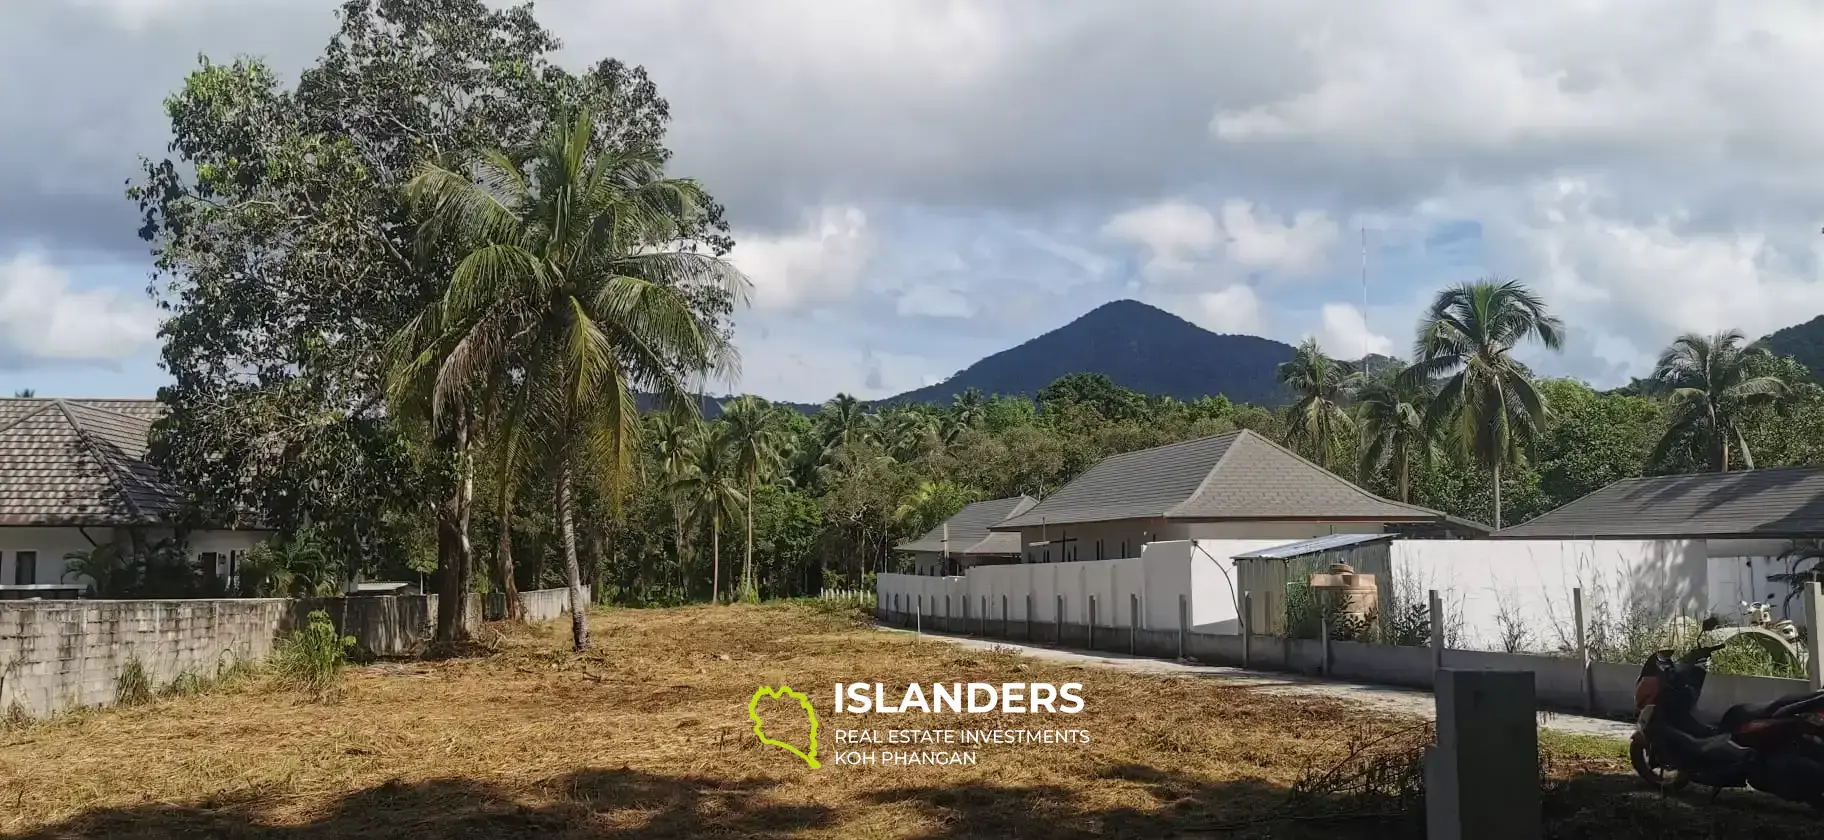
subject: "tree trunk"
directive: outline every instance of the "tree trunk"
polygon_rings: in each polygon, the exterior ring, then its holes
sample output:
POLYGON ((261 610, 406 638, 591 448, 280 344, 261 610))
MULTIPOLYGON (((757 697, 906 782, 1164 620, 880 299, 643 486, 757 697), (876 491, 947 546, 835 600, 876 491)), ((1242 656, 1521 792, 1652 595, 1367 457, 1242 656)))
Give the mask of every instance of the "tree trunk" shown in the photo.
POLYGON ((756 484, 755 475, 749 474, 749 489, 746 514, 746 550, 743 573, 742 596, 744 600, 754 598, 757 594, 755 590, 753 559, 753 519, 754 493, 756 484))
MULTIPOLYGON (((508 621, 523 621, 524 613, 517 586, 515 564, 512 552, 511 523, 512 504, 509 495, 503 492, 499 511, 496 565, 502 591, 506 600, 508 621)), ((510 480, 504 475, 498 480, 505 481, 510 480)))
POLYGON ((1728 471, 1730 456, 1730 444, 1727 436, 1720 436, 1719 445, 1714 451, 1715 453, 1713 467, 1713 471, 1720 472, 1728 471))
POLYGON ((1409 481, 1409 465, 1408 458, 1404 455, 1398 455, 1395 462, 1396 478, 1401 503, 1410 504, 1409 481))
POLYGON ((680 506, 674 502, 673 507, 675 531, 674 529, 675 557, 680 573, 681 595, 685 601, 689 601, 689 581, 688 570, 684 554, 684 519, 680 506))
POLYGON ((719 516, 712 519, 712 604, 720 604, 719 575, 719 516))
POLYGON ((1493 488, 1494 518, 1493 527, 1498 531, 1502 526, 1501 493, 1501 464, 1498 459, 1493 465, 1494 484, 1493 488))
POLYGON ((574 650, 581 651, 588 649, 590 643, 587 619, 588 602, 584 591, 573 519, 572 477, 570 465, 562 462, 559 466, 556 511, 565 566, 566 580, 568 586, 574 650))
POLYGON ((473 494, 473 472, 469 449, 469 414, 465 408, 457 412, 445 441, 456 460, 457 477, 442 508, 439 524, 439 599, 434 641, 448 643, 465 641, 469 638, 467 597, 473 573, 473 552, 468 533, 473 494))

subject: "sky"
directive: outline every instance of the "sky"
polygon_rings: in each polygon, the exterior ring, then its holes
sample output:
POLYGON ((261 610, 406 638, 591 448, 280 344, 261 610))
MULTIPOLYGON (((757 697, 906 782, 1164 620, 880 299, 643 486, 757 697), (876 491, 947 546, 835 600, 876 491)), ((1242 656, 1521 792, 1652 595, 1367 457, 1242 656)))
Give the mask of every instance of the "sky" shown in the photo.
MULTIPOLYGON (((561 61, 576 68, 610 56, 647 68, 672 108, 673 173, 698 178, 727 206, 737 243, 730 257, 753 281, 751 305, 736 315, 742 373, 729 389, 807 403, 845 392, 874 399, 940 381, 977 360, 1123 297, 1149 302, 1214 331, 1319 342, 1335 356, 1407 352, 1420 311, 1439 288, 1488 276, 1531 284, 1570 328, 1564 351, 1523 354, 1539 371, 1610 386, 1647 373, 1658 350, 1681 332, 1738 328, 1753 337, 1824 314, 1819 252, 1824 238, 1824 5, 1806 0, 1406 0, 1352 4, 1325 0, 1000 0, 543 0, 537 16, 566 42, 561 61)), ((0 394, 26 387, 57 396, 150 396, 167 377, 158 367, 158 315, 145 292, 150 258, 122 189, 141 155, 163 157, 169 136, 160 104, 202 56, 259 55, 292 80, 336 29, 332 0, 13 0, 0 27, 0 394)))

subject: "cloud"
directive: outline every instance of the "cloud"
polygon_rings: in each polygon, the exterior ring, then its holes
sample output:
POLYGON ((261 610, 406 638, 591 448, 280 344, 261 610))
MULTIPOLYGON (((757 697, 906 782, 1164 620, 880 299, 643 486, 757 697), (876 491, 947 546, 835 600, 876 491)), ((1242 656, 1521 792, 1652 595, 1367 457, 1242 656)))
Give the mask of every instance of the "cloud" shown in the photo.
POLYGON ((975 307, 968 299, 956 290, 931 286, 918 286, 902 294, 897 298, 896 309, 897 314, 908 316, 921 316, 939 318, 969 318, 975 314, 975 307))
POLYGON ((1267 332, 1267 321, 1261 300, 1250 286, 1238 283, 1215 292, 1195 293, 1188 295, 1184 306, 1172 305, 1176 302, 1160 301, 1166 308, 1181 312, 1187 319, 1213 332, 1228 334, 1262 335, 1267 332))
POLYGON ((71 288, 69 274, 34 253, 22 253, 0 263, 0 368, 22 369, 47 366, 86 365, 111 366, 149 347, 156 337, 158 317, 150 303, 109 288, 85 291, 71 288))
POLYGON ((740 238, 730 260, 753 282, 753 303, 758 308, 768 310, 795 310, 813 304, 843 299, 853 294, 860 276, 872 257, 874 245, 866 214, 856 207, 825 207, 810 215, 802 229, 794 233, 774 237, 749 235, 740 238))
POLYGON ((1372 331, 1359 308, 1353 304, 1332 302, 1322 305, 1319 330, 1308 332, 1304 337, 1315 337, 1327 353, 1336 358, 1357 359, 1369 354, 1392 355, 1394 344, 1390 338, 1372 331))
POLYGON ((1101 229, 1103 237, 1140 246, 1146 256, 1141 273, 1150 280, 1170 280, 1217 270, 1242 276, 1258 272, 1284 277, 1301 276, 1321 267, 1337 238, 1337 226, 1323 211, 1304 211, 1285 221, 1266 206, 1242 199, 1229 199, 1216 214, 1204 207, 1178 198, 1123 211, 1110 218, 1101 229))

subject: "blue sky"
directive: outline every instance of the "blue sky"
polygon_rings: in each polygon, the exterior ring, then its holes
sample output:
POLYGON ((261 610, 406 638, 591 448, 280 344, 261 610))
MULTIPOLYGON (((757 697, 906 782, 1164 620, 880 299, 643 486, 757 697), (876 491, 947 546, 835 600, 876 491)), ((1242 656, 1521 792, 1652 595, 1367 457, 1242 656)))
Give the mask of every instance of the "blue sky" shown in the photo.
MULTIPOLYGON (((1119 297, 1145 300, 1217 331, 1252 333, 1290 342, 1314 335, 1337 355, 1405 350, 1420 307, 1439 287, 1489 274, 1531 283, 1572 328, 1563 354, 1527 354, 1542 371, 1612 385, 1646 372, 1656 351, 1679 332, 1739 328, 1755 336, 1823 313, 1817 209, 1824 205, 1824 122, 1810 116, 1824 92, 1824 57, 1809 40, 1824 29, 1824 9, 1803 0, 1537 2, 1517 8, 1441 0, 1396 4, 1189 2, 818 0, 546 0, 537 13, 567 44, 561 59, 576 66, 610 56, 647 66, 672 107, 676 172, 700 178, 728 207, 738 243, 733 259, 755 282, 753 306, 737 319, 745 370, 735 388, 802 402, 846 391, 873 398, 919 387, 1119 297), (1370 304, 1361 310, 1361 228, 1369 237, 1370 304)), ((288 76, 312 60, 334 28, 333 0, 75 0, 12 9, 0 44, 0 390, 88 396, 150 395, 158 385, 156 315, 143 293, 147 258, 120 187, 141 154, 161 154, 167 137, 159 106, 198 55, 259 54, 288 76)))

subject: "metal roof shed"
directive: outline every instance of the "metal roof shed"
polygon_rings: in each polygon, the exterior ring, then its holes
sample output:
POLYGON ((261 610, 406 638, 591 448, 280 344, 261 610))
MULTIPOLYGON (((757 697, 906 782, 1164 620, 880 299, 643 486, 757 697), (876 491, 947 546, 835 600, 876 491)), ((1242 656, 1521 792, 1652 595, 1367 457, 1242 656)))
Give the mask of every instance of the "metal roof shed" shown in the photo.
POLYGON ((1378 588, 1379 610, 1383 616, 1392 608, 1390 593, 1391 576, 1390 547, 1396 534, 1335 534, 1272 547, 1234 556, 1236 576, 1241 592, 1250 593, 1252 602, 1248 622, 1254 633, 1279 636, 1305 633, 1317 635, 1313 628, 1289 627, 1287 612, 1287 591, 1290 584, 1307 584, 1311 575, 1328 569, 1332 564, 1347 563, 1360 573, 1374 575, 1378 588))

